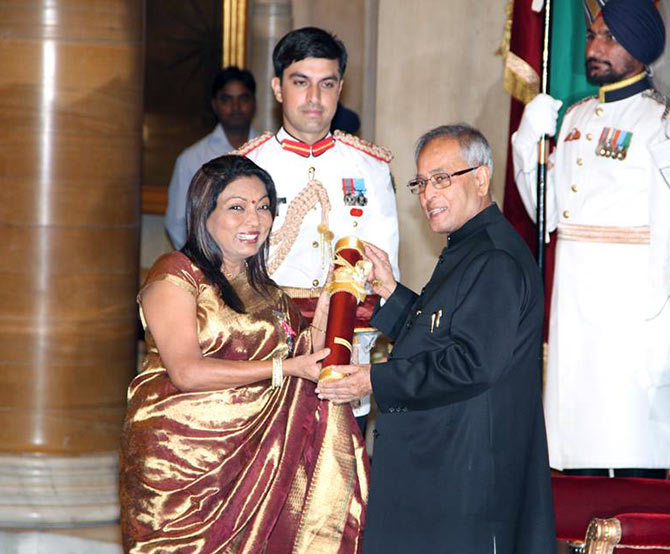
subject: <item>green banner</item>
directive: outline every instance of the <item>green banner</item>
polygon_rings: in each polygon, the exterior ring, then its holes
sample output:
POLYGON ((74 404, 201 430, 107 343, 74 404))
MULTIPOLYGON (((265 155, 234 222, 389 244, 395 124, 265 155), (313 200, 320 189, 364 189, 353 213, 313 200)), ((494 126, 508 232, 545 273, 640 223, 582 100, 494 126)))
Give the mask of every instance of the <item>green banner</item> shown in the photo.
POLYGON ((587 96, 591 96, 597 93, 598 88, 587 83, 585 73, 585 47, 586 25, 583 0, 553 0, 552 5, 551 24, 550 65, 549 89, 551 96, 564 101, 559 117, 559 128, 565 109, 577 101, 587 96))

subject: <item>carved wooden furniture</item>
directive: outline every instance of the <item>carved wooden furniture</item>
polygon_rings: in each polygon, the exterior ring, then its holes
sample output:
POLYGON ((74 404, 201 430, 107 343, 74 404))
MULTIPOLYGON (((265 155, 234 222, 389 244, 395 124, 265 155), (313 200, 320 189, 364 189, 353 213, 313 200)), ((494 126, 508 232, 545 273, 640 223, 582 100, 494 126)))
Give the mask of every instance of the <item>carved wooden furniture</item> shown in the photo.
POLYGON ((668 554, 670 550, 670 481, 654 479, 552 476, 556 522, 557 538, 572 542, 575 552, 579 552, 577 544, 582 543, 581 551, 587 554, 631 554, 635 553, 656 554, 668 554))

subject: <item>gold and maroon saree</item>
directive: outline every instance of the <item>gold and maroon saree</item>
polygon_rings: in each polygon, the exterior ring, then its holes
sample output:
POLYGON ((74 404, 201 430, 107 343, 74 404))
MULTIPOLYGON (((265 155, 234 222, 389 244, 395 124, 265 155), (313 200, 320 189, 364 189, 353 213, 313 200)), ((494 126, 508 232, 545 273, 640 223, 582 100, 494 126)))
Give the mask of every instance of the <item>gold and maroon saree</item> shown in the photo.
MULTIPOLYGON (((288 377, 280 388, 272 389, 269 380, 242 387, 209 392, 180 392, 171 382, 152 338, 147 330, 147 353, 142 372, 131 382, 121 445, 120 480, 121 520, 125 552, 134 553, 271 554, 344 554, 360 552, 368 483, 367 457, 350 408, 318 400, 311 381, 288 377)), ((160 258, 149 273, 145 286, 163 278, 190 292, 196 298, 199 342, 204 356, 235 360, 271 359, 275 354, 297 354, 309 350, 309 332, 300 333, 300 313, 287 296, 277 290, 272 299, 264 298, 249 286, 243 274, 231 282, 245 305, 247 314, 239 314, 224 306, 211 285, 185 255, 175 251, 160 258)))

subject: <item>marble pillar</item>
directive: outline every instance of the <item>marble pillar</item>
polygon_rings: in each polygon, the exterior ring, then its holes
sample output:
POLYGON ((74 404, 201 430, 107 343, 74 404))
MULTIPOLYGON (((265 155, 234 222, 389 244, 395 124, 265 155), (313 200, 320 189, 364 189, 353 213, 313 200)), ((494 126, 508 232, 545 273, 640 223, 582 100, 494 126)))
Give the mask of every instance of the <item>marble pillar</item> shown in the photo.
POLYGON ((144 1, 133 0, 28 0, 0 4, 0 163, 0 373, 0 524, 29 525, 108 521, 117 519, 116 454, 127 386, 136 366, 137 322, 135 295, 137 290, 143 70, 144 1))
POLYGON ((272 93, 270 82, 274 75, 272 60, 272 52, 277 41, 292 28, 292 12, 290 0, 253 0, 251 5, 250 40, 248 58, 248 65, 257 82, 257 112, 254 124, 259 131, 276 131, 281 124, 281 110, 272 93))

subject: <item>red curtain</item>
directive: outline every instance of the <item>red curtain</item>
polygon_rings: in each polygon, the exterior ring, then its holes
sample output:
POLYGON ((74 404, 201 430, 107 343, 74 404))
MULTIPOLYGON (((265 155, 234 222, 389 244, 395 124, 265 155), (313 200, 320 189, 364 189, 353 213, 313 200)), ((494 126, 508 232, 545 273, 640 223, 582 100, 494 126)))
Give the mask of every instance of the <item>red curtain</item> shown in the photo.
MULTIPOLYGON (((532 0, 514 0, 510 46, 510 51, 528 63, 537 73, 541 75, 541 65, 544 19, 544 13, 536 13, 531 8, 532 0)), ((515 184, 510 137, 517 130, 525 105, 511 96, 507 163, 505 184, 503 213, 527 243, 533 252, 536 253, 536 226, 527 214, 515 184)), ((545 338, 547 333, 551 290, 554 268, 555 235, 547 246, 546 257, 545 297, 545 338)))

